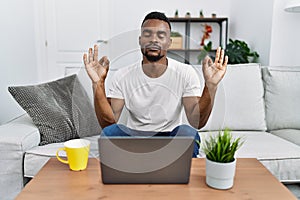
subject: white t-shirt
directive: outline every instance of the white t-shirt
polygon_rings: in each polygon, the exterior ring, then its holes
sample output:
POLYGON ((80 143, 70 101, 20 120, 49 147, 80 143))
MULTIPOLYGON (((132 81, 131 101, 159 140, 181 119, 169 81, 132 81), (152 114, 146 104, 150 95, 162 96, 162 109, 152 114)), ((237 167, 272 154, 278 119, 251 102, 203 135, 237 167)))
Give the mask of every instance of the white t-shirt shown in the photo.
POLYGON ((108 89, 107 93, 107 97, 113 98, 124 99, 126 108, 129 112, 128 120, 126 125, 132 129, 144 131, 154 131, 156 132, 171 131, 177 126, 182 124, 184 109, 182 102, 182 97, 195 96, 201 96, 200 85, 200 81, 196 71, 192 66, 178 62, 172 59, 168 58, 168 66, 165 72, 158 78, 150 78, 143 72, 142 68, 141 61, 128 67, 119 69, 114 75, 111 84, 108 89))

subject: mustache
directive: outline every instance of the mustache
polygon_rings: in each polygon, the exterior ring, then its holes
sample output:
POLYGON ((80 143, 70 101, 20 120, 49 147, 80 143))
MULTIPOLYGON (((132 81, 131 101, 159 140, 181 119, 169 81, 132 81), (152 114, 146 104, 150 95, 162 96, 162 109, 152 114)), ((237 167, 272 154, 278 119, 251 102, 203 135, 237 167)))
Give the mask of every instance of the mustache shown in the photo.
POLYGON ((161 46, 160 46, 156 44, 147 44, 149 45, 145 45, 144 48, 156 48, 160 50, 161 50, 161 46))

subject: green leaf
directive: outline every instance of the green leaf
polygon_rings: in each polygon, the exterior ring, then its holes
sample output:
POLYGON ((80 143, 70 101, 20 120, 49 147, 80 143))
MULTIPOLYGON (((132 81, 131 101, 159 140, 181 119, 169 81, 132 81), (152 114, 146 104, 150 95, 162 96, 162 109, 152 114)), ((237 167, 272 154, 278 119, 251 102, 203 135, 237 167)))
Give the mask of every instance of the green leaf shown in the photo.
POLYGON ((240 137, 234 139, 230 132, 231 132, 227 127, 223 132, 223 134, 220 130, 219 132, 216 136, 211 135, 209 138, 204 140, 203 143, 202 147, 205 154, 208 159, 216 162, 220 162, 224 163, 231 162, 234 160, 234 156, 239 147, 244 143, 242 142, 240 137))
POLYGON ((229 64, 250 63, 249 62, 251 61, 252 62, 257 62, 259 55, 256 51, 251 52, 251 50, 248 46, 246 42, 244 41, 229 39, 229 43, 226 46, 225 54, 228 56, 229 60, 229 64), (252 57, 253 59, 251 60, 250 58, 252 57))

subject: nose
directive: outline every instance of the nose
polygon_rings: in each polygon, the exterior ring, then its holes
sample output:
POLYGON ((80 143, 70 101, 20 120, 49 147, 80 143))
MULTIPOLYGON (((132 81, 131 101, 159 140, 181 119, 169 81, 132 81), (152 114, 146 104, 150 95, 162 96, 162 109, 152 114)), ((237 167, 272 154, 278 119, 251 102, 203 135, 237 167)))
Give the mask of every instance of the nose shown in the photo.
POLYGON ((157 42, 158 40, 157 34, 155 33, 152 34, 150 40, 151 38, 151 42, 157 42))

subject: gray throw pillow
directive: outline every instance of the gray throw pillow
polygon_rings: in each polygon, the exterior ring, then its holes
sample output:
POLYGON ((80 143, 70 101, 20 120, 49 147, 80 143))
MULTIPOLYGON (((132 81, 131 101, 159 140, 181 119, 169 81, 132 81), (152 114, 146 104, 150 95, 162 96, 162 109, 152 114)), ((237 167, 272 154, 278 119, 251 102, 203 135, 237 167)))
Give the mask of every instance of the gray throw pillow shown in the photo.
POLYGON ((72 139, 100 134, 101 130, 93 107, 83 87, 80 83, 76 75, 72 75, 55 81, 37 85, 29 86, 23 86, 9 87, 8 89, 11 94, 19 104, 29 115, 32 119, 34 123, 38 128, 41 136, 41 140, 39 145, 62 142, 72 139))

